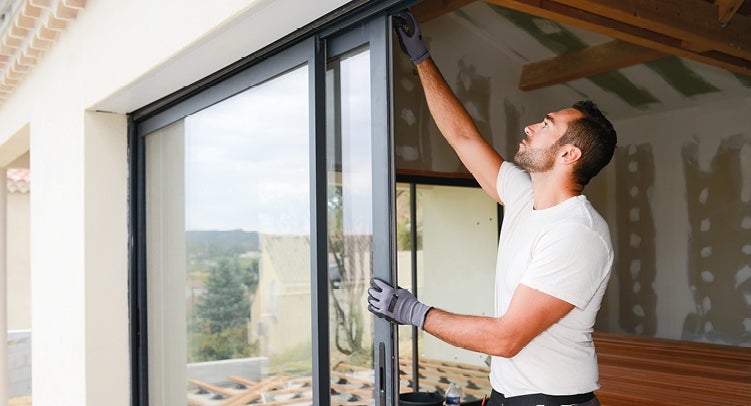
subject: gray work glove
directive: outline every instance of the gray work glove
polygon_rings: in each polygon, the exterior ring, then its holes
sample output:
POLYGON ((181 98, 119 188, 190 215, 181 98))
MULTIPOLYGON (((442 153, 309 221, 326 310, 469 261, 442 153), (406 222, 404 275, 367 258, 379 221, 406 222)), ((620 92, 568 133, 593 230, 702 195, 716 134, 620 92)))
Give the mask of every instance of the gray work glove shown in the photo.
POLYGON ((431 55, 422 40, 420 28, 412 13, 408 10, 405 10, 393 15, 393 25, 396 32, 400 45, 403 50, 410 58, 412 62, 416 65, 428 58, 431 55))
POLYGON ((372 287, 368 291, 369 296, 368 299, 369 304, 368 309, 377 316, 399 324, 409 324, 423 329, 426 314, 432 308, 420 302, 408 291, 399 287, 394 288, 386 282, 376 278, 372 278, 371 283, 372 287))

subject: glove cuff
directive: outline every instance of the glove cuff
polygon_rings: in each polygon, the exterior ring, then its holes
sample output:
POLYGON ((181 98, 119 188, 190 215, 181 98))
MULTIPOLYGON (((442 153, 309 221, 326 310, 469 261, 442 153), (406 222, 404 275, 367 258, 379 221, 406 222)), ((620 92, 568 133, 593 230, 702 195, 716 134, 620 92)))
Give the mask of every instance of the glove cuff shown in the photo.
POLYGON ((426 49, 425 48, 424 52, 419 55, 415 57, 410 58, 412 62, 416 65, 418 65, 429 57, 430 57, 430 52, 426 49))
POLYGON ((410 323, 418 327, 422 330, 424 330, 424 325, 427 314, 433 307, 424 304, 420 302, 417 302, 417 305, 413 311, 413 317, 410 323))

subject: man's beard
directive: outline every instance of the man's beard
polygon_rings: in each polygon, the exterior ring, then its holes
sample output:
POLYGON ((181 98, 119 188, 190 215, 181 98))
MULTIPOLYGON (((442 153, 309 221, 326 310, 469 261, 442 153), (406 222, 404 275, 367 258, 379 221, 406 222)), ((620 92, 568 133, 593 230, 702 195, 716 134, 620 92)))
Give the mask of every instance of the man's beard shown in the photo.
POLYGON ((523 152, 521 149, 515 155, 514 160, 518 165, 526 170, 530 173, 546 172, 553 168, 555 162, 556 154, 559 147, 557 143, 547 148, 531 148, 527 147, 523 152))

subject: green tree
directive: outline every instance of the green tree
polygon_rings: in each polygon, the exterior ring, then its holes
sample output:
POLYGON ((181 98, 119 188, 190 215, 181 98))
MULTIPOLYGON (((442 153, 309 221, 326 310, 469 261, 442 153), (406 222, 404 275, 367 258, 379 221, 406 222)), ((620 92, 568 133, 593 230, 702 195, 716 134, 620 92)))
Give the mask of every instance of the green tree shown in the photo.
POLYGON ((239 326, 234 328, 223 330, 218 333, 212 334, 207 331, 197 335, 198 345, 198 353, 195 361, 205 361, 229 359, 252 356, 254 346, 248 343, 247 334, 247 329, 243 326, 239 326))
POLYGON ((248 292, 236 262, 223 258, 218 263, 212 270, 206 282, 207 293, 196 308, 198 316, 208 328, 208 334, 218 334, 225 330, 231 330, 246 324, 250 314, 250 302, 248 292))

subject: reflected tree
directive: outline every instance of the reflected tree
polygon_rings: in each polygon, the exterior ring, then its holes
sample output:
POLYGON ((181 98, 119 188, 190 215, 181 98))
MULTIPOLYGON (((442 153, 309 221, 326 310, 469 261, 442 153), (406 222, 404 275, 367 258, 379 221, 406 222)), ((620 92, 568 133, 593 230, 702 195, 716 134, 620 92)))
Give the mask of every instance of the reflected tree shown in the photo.
POLYGON ((344 220, 343 193, 341 185, 332 186, 329 196, 328 205, 329 282, 330 297, 335 319, 334 343, 338 351, 345 355, 356 358, 370 355, 363 346, 364 318, 362 307, 370 269, 365 265, 369 263, 371 240, 370 236, 345 234, 344 220))
POLYGON ((252 345, 248 343, 247 324, 250 314, 250 295, 256 291, 258 280, 258 273, 257 266, 251 266, 246 269, 241 269, 236 260, 222 258, 211 271, 206 283, 207 293, 197 305, 197 315, 200 321, 199 325, 201 330, 198 335, 198 360, 216 360, 250 356, 252 351, 252 345))

